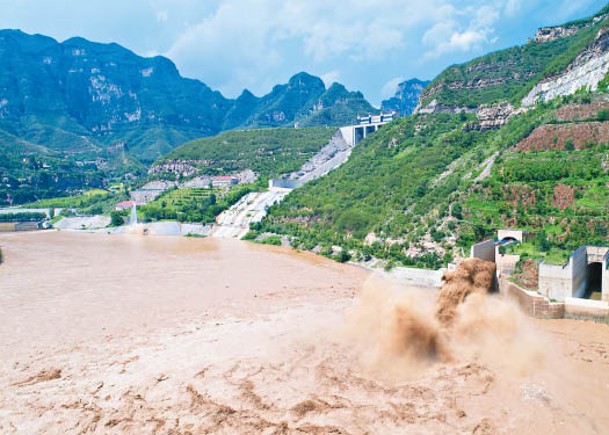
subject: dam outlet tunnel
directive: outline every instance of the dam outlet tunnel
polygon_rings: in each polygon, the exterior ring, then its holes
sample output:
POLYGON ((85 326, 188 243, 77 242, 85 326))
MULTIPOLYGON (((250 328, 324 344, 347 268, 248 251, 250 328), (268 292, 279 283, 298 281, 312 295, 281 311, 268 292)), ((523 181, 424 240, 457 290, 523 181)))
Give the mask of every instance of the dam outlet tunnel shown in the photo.
POLYGON ((600 300, 602 297, 602 263, 597 262, 593 262, 586 266, 586 288, 584 298, 589 299, 595 299, 600 300))

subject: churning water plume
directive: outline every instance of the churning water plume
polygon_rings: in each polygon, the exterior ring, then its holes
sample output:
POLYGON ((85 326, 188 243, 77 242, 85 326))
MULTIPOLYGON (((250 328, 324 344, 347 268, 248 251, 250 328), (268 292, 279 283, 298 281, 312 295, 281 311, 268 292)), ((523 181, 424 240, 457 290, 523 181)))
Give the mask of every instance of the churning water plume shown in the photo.
POLYGON ((351 345, 359 348, 363 366, 386 379, 399 379, 408 378, 437 363, 447 363, 453 361, 478 361, 494 365, 507 365, 516 372, 525 374, 542 363, 541 340, 528 321, 515 305, 492 293, 494 285, 495 264, 480 260, 472 259, 463 261, 456 270, 444 275, 442 289, 438 292, 430 288, 403 287, 382 275, 373 275, 365 284, 358 304, 347 313, 347 336, 351 345))

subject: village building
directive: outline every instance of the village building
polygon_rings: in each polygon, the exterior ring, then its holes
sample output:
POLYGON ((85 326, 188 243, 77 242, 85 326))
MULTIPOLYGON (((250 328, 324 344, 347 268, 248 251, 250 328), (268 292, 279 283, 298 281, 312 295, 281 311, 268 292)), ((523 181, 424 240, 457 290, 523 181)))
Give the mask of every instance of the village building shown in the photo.
POLYGON ((123 201, 118 203, 117 203, 115 207, 115 211, 119 211, 128 210, 132 209, 136 204, 135 201, 123 201))
POLYGON ((238 181, 237 177, 233 176, 215 176, 211 178, 212 187, 230 187, 230 186, 238 184, 238 181))

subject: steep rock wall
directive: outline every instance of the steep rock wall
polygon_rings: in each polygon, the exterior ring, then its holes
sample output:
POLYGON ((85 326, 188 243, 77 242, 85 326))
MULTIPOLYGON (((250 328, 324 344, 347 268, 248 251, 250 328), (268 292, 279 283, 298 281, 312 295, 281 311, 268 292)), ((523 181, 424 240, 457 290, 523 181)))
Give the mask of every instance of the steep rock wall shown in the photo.
POLYGON ((591 90, 596 90, 600 81, 606 76, 609 71, 609 30, 603 29, 599 33, 594 43, 587 49, 580 54, 567 68, 564 72, 556 76, 545 79, 535 86, 522 101, 523 106, 529 107, 540 101, 548 101, 560 96, 571 95, 583 87, 587 88, 591 90))

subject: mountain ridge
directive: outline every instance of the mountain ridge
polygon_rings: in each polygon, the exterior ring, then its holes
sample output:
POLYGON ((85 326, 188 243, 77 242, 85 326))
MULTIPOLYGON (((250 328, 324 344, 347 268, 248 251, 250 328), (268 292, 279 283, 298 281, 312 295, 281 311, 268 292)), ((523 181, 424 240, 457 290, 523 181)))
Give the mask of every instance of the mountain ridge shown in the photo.
POLYGON ((417 106, 421 94, 424 90, 432 81, 426 80, 421 80, 413 77, 412 79, 406 80, 398 84, 396 91, 393 97, 381 102, 381 111, 386 112, 395 112, 400 116, 407 116, 412 114, 417 106))
POLYGON ((367 112, 375 110, 360 93, 343 90, 341 100, 349 100, 346 105, 320 105, 320 101, 328 102, 327 89, 319 78, 303 72, 296 74, 285 84, 276 85, 268 94, 258 97, 245 90, 238 99, 229 99, 199 80, 182 77, 172 61, 162 56, 142 57, 116 43, 96 43, 81 37, 74 37, 61 42, 45 35, 30 35, 19 30, 0 30, 0 127, 14 135, 53 148, 67 148, 58 137, 78 148, 91 143, 102 149, 124 142, 129 153, 144 161, 152 161, 186 140, 213 135, 234 128, 254 128, 287 126, 296 123, 304 125, 339 125, 363 110, 367 112), (163 137, 152 138, 145 131, 159 127, 170 133, 163 137), (32 134, 32 126, 37 128, 38 134, 32 134))

